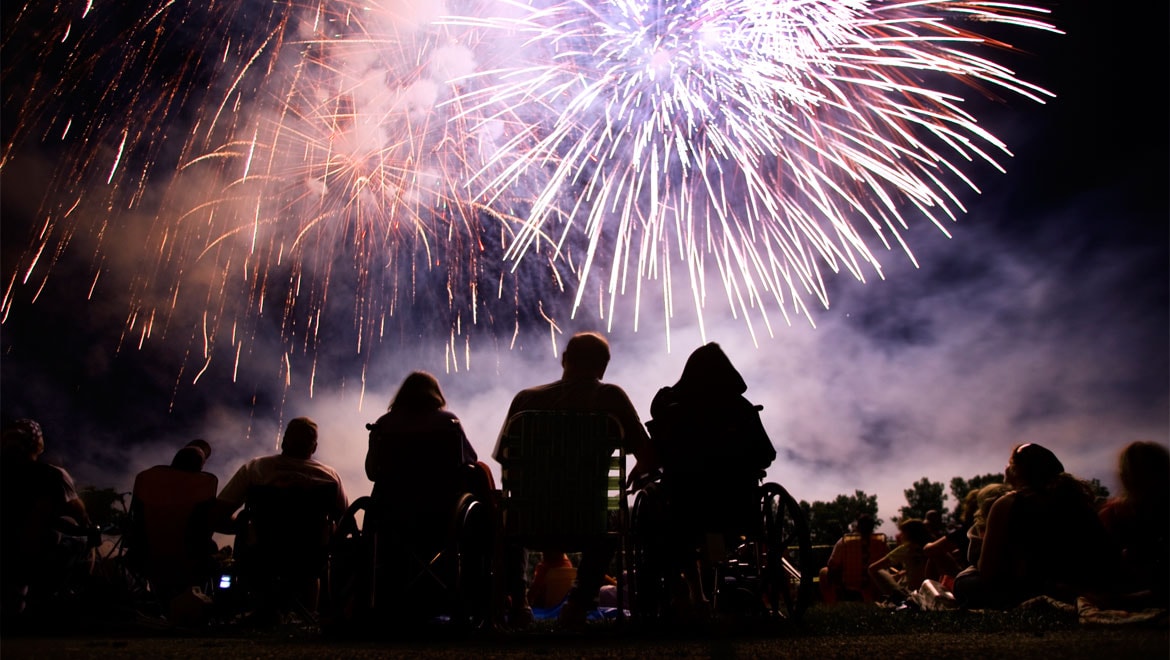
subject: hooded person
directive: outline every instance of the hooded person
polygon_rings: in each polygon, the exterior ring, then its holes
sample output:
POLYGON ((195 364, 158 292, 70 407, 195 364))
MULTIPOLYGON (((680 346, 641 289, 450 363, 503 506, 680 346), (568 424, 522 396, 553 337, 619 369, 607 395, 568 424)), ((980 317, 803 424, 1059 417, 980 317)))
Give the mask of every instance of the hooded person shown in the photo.
POLYGON ((675 606, 681 612, 692 606, 700 611, 709 607, 704 585, 711 567, 698 559, 700 547, 706 546, 708 555, 716 555, 737 537, 750 533, 759 517, 759 486, 767 468, 777 455, 759 417, 760 408, 744 397, 747 385, 718 343, 709 343, 696 349, 688 358, 677 383, 660 389, 651 402, 652 421, 647 422, 653 453, 662 469, 660 483, 649 487, 654 510, 659 511, 670 576, 684 575, 686 586, 672 586, 676 594, 675 606))
POLYGON ((674 500, 685 499, 684 509, 709 526, 748 524, 740 513, 747 499, 754 499, 761 478, 776 456, 776 451, 759 418, 760 407, 753 405, 744 395, 748 386, 718 343, 709 343, 698 348, 689 356, 679 379, 674 385, 661 388, 652 400, 649 427, 654 454, 662 467, 662 483, 674 500))

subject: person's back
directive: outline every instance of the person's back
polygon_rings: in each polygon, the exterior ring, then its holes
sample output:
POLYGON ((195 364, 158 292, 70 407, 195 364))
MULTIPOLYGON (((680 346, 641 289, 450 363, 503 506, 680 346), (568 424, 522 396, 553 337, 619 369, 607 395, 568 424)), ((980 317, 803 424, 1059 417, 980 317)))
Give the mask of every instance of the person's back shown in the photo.
POLYGON ((682 513, 688 523, 705 531, 748 532, 756 517, 756 499, 759 482, 777 454, 762 424, 758 409, 742 395, 747 386, 717 343, 709 343, 695 350, 688 359, 682 375, 676 385, 659 390, 651 405, 652 420, 649 424, 655 454, 663 470, 662 482, 672 501, 672 507, 682 513))
POLYGON ((391 506, 399 502, 413 506, 421 498, 435 513, 450 507, 452 499, 462 492, 466 468, 479 460, 469 441, 458 417, 446 408, 446 400, 435 376, 425 372, 412 372, 404 380, 384 415, 367 427, 370 431, 365 466, 366 477, 374 484, 372 493, 382 507, 391 506))
POLYGON ((1121 551, 1121 587, 1128 605, 1148 604, 1165 607, 1170 600, 1170 486, 1170 454, 1164 446, 1150 442, 1139 441, 1126 445, 1119 458, 1119 475, 1123 492, 1107 502, 1099 511, 1099 518, 1113 541, 1121 551))
POLYGON ((136 529, 134 536, 142 546, 130 549, 139 555, 153 588, 165 598, 191 586, 199 586, 205 575, 212 550, 210 508, 216 496, 218 478, 201 470, 206 454, 202 454, 197 465, 183 465, 184 453, 197 452, 196 448, 190 445, 179 451, 172 465, 159 465, 140 472, 135 479, 132 497, 132 512, 136 529))
MULTIPOLYGON (((636 454, 637 463, 630 473, 631 480, 645 474, 654 463, 648 455, 649 439, 633 405, 620 386, 602 382, 610 357, 608 342, 601 335, 594 333, 576 333, 569 341, 562 356, 563 377, 551 383, 522 390, 513 397, 492 457, 500 462, 504 461, 502 442, 510 420, 521 411, 592 411, 610 413, 621 425, 623 444, 627 452, 636 454)), ((573 627, 582 625, 589 610, 596 607, 605 571, 615 550, 611 543, 600 541, 583 549, 577 573, 577 582, 560 614, 560 623, 573 627)), ((532 614, 527 602, 525 572, 525 554, 523 548, 511 546, 506 549, 505 568, 506 590, 512 601, 510 618, 513 624, 525 625, 531 621, 532 614)), ((556 502, 548 502, 549 507, 556 507, 556 502)))
MULTIPOLYGON (((317 448, 317 426, 311 419, 300 417, 290 421, 284 433, 281 454, 255 458, 245 463, 222 488, 216 499, 214 519, 224 528, 224 521, 243 505, 248 513, 248 530, 238 529, 238 524, 226 525, 233 532, 248 532, 251 558, 251 568, 265 586, 265 612, 270 613, 273 604, 287 598, 290 588, 303 607, 315 610, 319 577, 326 566, 328 544, 334 527, 345 513, 348 502, 340 477, 334 469, 312 458, 317 448)), ((237 550, 242 548, 237 533, 237 550)))
POLYGON ((1014 588, 1021 597, 1045 594, 1071 601, 1082 592, 1102 587, 1107 575, 1111 577, 1113 568, 1106 545, 1106 534, 1081 487, 1069 476, 1063 485, 1037 491, 1028 489, 1017 491, 1004 498, 1013 501, 1007 530, 1010 536, 1009 569, 1014 577, 1014 588))

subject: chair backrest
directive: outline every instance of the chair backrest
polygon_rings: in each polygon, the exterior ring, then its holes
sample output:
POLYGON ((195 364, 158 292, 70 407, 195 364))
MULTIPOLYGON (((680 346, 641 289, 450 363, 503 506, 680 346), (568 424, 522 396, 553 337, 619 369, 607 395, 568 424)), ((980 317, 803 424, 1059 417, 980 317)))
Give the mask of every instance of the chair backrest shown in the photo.
POLYGON ((286 567, 314 570, 325 558, 331 538, 333 513, 337 500, 337 484, 330 482, 297 482, 288 484, 251 486, 247 493, 246 508, 261 555, 286 567))
POLYGON ((462 432, 455 427, 448 431, 424 431, 400 432, 385 436, 371 435, 371 443, 378 442, 382 445, 370 451, 376 451, 380 461, 391 475, 374 483, 374 497, 386 496, 414 501, 432 501, 435 497, 452 498, 463 488, 464 473, 462 432))
MULTIPOLYGON (((454 426, 451 430, 434 430, 393 433, 379 436, 372 431, 370 452, 377 455, 383 477, 374 483, 371 506, 366 518, 373 531, 390 532, 397 542, 415 544, 436 550, 448 541, 454 519, 454 509, 461 495, 468 491, 467 465, 463 463, 463 433, 454 426)), ((383 536, 383 542, 392 537, 383 536)))
POLYGON ((537 541, 552 542, 569 546, 600 535, 621 533, 625 520, 625 455, 622 446, 620 424, 608 413, 573 411, 522 411, 508 420, 501 441, 502 508, 505 534, 537 541))
POLYGON ((845 553, 842 569, 842 582, 846 588, 857 591, 869 583, 868 570, 869 565, 883 558, 888 550, 886 537, 883 533, 874 532, 869 538, 868 542, 859 533, 847 533, 844 537, 843 549, 845 553))

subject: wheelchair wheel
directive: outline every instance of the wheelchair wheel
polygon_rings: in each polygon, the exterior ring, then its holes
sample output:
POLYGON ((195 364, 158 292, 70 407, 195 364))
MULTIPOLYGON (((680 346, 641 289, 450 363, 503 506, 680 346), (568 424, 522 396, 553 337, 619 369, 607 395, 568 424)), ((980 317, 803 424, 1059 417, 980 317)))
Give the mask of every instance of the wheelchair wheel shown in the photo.
POLYGON ((458 623, 474 628, 485 626, 490 619, 492 582, 493 540, 493 518, 489 506, 469 494, 465 494, 458 504, 458 527, 456 533, 457 574, 454 595, 456 599, 454 617, 458 623))
POLYGON ((762 486, 761 508, 763 520, 764 567, 762 573, 765 594, 772 612, 792 620, 799 620, 813 600, 813 580, 817 567, 811 565, 811 545, 806 517, 796 501, 784 488, 774 483, 767 483, 762 486))
POLYGON ((662 537, 662 503, 659 495, 641 490, 636 496, 631 511, 630 536, 630 551, 632 556, 629 586, 631 597, 631 612, 636 621, 650 622, 658 619, 667 601, 664 560, 661 549, 662 537))

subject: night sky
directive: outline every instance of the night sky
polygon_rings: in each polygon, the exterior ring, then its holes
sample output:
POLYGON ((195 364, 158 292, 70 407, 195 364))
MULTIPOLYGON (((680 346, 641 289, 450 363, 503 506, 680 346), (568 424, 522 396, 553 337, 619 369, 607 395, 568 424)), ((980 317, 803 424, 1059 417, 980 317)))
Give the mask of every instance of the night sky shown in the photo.
MULTIPOLYGON (((1031 441, 1053 448, 1070 472, 1117 489, 1114 468, 1120 447, 1137 438, 1166 442, 1170 433, 1170 210, 1168 206, 1167 5, 1144 2, 1139 12, 1093 2, 1056 3, 1051 19, 1066 35, 1011 33, 1020 52, 1004 54, 1000 61, 1058 96, 1043 106, 1021 99, 971 99, 967 107, 1014 152, 1002 161, 1007 173, 972 165, 970 172, 983 194, 957 190, 968 211, 947 227, 950 239, 924 221, 905 233, 919 266, 897 251, 880 255, 886 276, 861 283, 844 274, 829 278, 830 308, 793 318, 791 327, 773 313, 771 334, 756 320, 755 339, 718 299, 704 310, 706 340, 719 342, 742 372, 779 454, 769 474, 801 500, 826 500, 858 489, 879 495, 880 516, 888 520, 905 503, 901 491, 923 476, 935 481, 1001 471, 1013 444, 1031 441)), ((167 461, 188 438, 204 437, 214 445, 208 468, 225 481, 244 458, 273 451, 286 420, 307 414, 321 425, 319 458, 340 470, 351 497, 366 493, 364 423, 379 417, 403 376, 416 368, 436 373, 480 456, 487 458, 514 391, 559 377, 559 349, 575 330, 608 330, 591 307, 559 318, 559 335, 537 318, 525 317, 515 339, 511 319, 489 319, 451 354, 446 325, 430 316, 431 298, 396 313, 394 326, 360 358, 353 347, 352 322, 342 313, 324 323, 311 393, 304 364, 294 365, 287 388, 278 347, 280 318, 261 319, 249 358, 235 374, 229 361, 216 361, 195 383, 202 340, 198 329, 176 323, 142 341, 127 333, 126 282, 151 264, 130 221, 111 224, 100 259, 82 232, 59 254, 42 291, 19 284, 18 263, 43 221, 43 200, 76 194, 57 178, 54 164, 70 154, 17 102, 53 88, 40 72, 47 59, 14 55, 33 39, 28 20, 4 11, 3 75, 5 161, 1 170, 3 288, 13 301, 0 329, 0 412, 4 421, 33 416, 45 426, 48 459, 66 466, 80 484, 128 490, 137 471, 167 461), (88 296, 96 268, 102 275, 92 297, 88 296)), ((667 329, 650 301, 635 333, 630 311, 619 308, 608 331, 614 355, 606 380, 623 385, 645 419, 655 390, 676 380, 688 353, 703 341, 692 315, 678 313, 667 329)))

